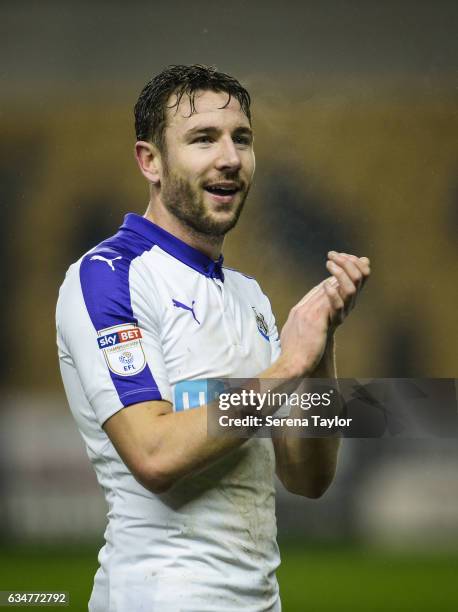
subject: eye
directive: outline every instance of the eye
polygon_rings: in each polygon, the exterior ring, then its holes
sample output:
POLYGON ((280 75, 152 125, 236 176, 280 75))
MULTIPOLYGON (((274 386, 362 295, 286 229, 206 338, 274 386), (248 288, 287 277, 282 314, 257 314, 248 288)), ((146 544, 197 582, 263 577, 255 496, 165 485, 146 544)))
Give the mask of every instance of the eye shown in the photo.
POLYGON ((248 135, 237 135, 239 136, 235 136, 233 140, 237 144, 239 144, 245 146, 250 146, 252 142, 251 137, 248 135))
POLYGON ((199 136, 194 139, 193 139, 192 143, 200 143, 207 144, 212 142, 212 138, 210 136, 206 135, 201 135, 203 136, 199 136))

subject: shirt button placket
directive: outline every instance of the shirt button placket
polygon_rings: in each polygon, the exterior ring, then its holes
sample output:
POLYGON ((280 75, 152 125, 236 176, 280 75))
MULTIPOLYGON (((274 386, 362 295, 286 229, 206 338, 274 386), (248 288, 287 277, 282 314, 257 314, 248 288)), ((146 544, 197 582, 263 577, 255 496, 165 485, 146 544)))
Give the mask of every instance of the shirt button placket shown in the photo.
POLYGON ((230 340, 231 344, 235 346, 239 346, 242 343, 237 330, 236 322, 233 317, 224 284, 220 279, 215 279, 215 284, 218 286, 220 294, 223 320, 227 336, 230 340))

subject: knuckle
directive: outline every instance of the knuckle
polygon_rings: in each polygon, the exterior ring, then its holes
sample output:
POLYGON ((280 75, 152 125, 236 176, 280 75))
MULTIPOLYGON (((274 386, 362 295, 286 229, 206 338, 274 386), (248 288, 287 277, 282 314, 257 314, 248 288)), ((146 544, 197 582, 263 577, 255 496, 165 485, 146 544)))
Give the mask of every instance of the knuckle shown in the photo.
POLYGON ((343 305, 343 301, 341 296, 339 295, 341 294, 337 294, 333 299, 333 305, 338 308, 339 308, 342 303, 343 305))

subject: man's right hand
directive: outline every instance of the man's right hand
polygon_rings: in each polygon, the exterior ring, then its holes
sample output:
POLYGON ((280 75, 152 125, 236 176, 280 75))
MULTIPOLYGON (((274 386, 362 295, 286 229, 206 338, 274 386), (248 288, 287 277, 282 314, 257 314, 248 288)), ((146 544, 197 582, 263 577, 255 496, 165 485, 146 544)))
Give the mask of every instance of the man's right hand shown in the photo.
POLYGON ((320 283, 307 293, 291 310, 281 333, 281 340, 282 352, 279 360, 294 377, 306 376, 315 370, 322 357, 329 337, 342 322, 354 305, 359 292, 370 274, 369 260, 365 257, 359 258, 355 256, 331 251, 327 263, 327 268, 333 275, 320 283))
MULTIPOLYGON (((291 310, 287 320, 281 332, 281 342, 282 352, 279 360, 297 377, 305 376, 314 370, 321 359, 326 346, 330 324, 330 317, 331 313, 330 300, 323 285, 328 281, 323 281, 307 293, 291 310)), ((338 300, 337 296, 333 299, 338 300)))

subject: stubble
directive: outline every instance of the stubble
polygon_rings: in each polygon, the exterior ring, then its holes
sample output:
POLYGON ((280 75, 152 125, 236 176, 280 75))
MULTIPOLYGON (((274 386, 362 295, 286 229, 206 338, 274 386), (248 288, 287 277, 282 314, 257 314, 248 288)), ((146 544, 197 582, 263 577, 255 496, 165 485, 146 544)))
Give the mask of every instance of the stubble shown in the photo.
MULTIPOLYGON (((232 229, 237 223, 242 211, 248 194, 249 188, 243 193, 239 203, 230 216, 223 220, 215 218, 207 209, 205 205, 203 191, 194 189, 188 181, 174 174, 165 161, 164 166, 164 181, 162 187, 161 199, 165 207, 177 218, 190 229, 198 234, 211 238, 219 239, 232 229)), ((221 204, 213 209, 217 212, 227 210, 235 206, 233 204, 221 204)), ((226 181, 234 178, 226 176, 226 181)))

